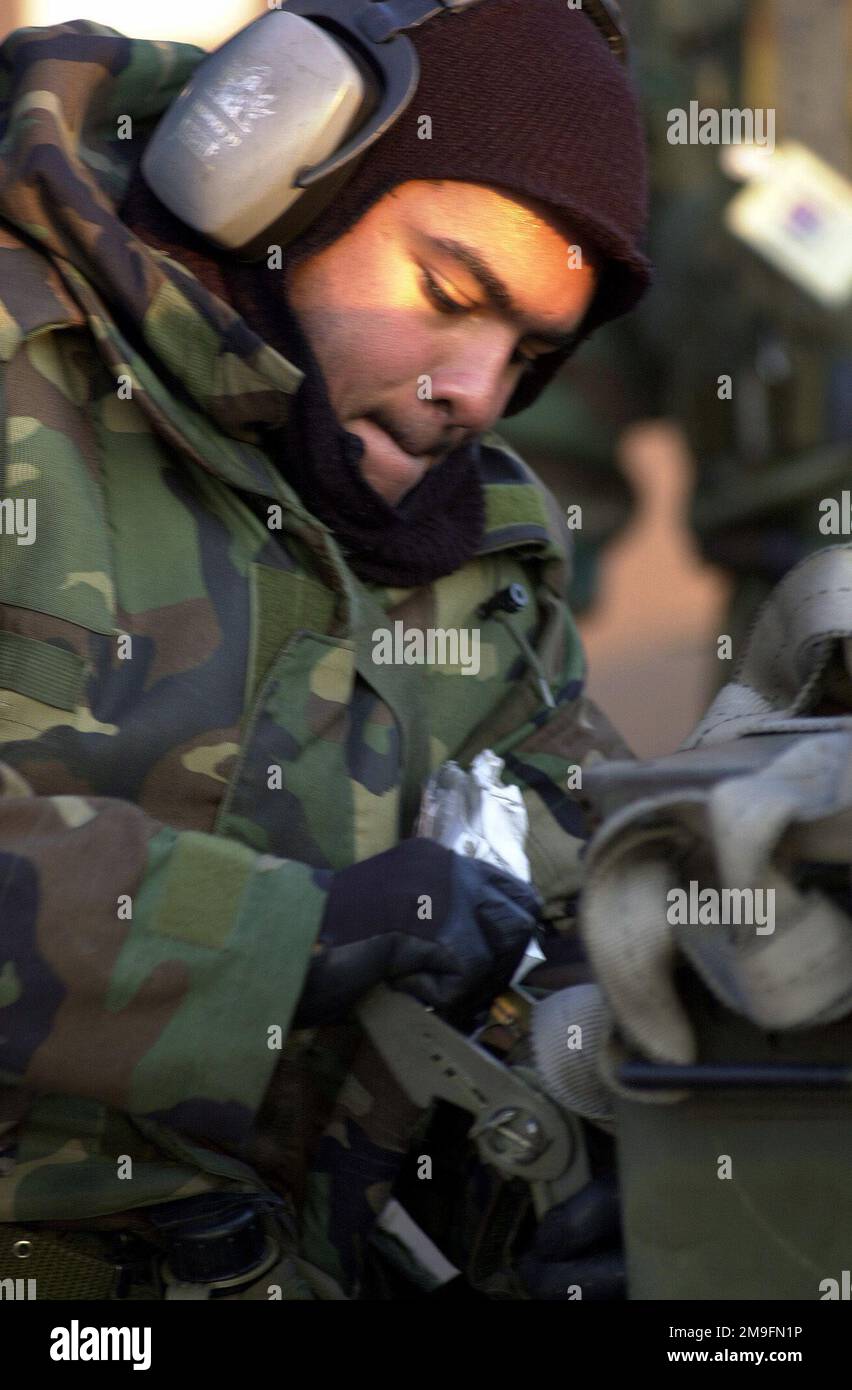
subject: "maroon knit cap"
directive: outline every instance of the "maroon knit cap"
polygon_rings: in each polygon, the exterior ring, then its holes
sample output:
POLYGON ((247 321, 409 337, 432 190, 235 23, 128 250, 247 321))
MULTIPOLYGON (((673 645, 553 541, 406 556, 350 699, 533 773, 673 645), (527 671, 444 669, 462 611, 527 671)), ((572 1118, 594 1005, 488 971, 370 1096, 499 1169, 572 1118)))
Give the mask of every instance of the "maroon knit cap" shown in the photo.
POLYGON ((602 261, 599 289, 572 347, 544 355, 535 369, 522 379, 504 414, 512 415, 532 404, 576 346, 601 324, 631 310, 650 283, 650 266, 641 249, 648 211, 647 163, 636 95, 626 71, 588 17, 562 0, 486 0, 466 12, 439 15, 408 33, 422 65, 418 89, 406 111, 375 144, 329 206, 287 249, 291 265, 340 238, 386 191, 412 179, 450 179, 485 184, 547 203, 560 230, 602 261), (419 139, 420 116, 431 117, 431 139, 419 139))

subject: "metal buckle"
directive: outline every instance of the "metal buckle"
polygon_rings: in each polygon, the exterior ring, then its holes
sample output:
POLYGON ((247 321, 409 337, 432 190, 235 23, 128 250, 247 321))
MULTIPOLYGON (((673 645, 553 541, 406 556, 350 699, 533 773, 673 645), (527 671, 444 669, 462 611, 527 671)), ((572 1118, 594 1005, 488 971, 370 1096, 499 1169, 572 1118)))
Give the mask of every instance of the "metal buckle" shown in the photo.
POLYGON ((379 984, 358 1007, 359 1022, 401 1086, 419 1108, 426 1108, 435 1099, 446 1099, 474 1117, 469 1136, 476 1144, 482 1159, 508 1178, 521 1178, 529 1183, 538 1216, 588 1185, 590 1174, 581 1121, 544 1095, 533 1072, 521 1067, 510 1068, 409 996, 379 984))

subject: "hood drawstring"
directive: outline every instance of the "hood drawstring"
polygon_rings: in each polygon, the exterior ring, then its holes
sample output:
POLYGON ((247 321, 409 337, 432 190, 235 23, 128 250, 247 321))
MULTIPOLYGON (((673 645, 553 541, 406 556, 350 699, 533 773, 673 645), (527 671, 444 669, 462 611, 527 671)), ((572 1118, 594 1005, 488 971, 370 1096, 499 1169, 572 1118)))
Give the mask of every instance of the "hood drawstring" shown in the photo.
POLYGON ((534 674, 535 682, 545 704, 549 708, 556 708, 556 703, 544 670, 538 656, 524 635, 510 622, 510 615, 522 610, 529 604, 529 596, 524 586, 518 583, 514 583, 498 591, 478 608, 478 616, 485 618, 493 617, 500 621, 517 645, 523 658, 534 674))

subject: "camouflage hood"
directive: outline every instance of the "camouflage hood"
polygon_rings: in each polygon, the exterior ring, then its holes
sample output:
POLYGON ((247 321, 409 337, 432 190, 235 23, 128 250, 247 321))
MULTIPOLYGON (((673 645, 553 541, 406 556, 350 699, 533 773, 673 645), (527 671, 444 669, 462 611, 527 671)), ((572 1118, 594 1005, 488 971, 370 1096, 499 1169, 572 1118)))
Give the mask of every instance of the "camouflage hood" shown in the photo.
MULTIPOLYGON (((233 309, 206 289, 180 265, 139 240, 115 214, 154 126, 206 53, 189 44, 133 40, 91 21, 76 21, 46 28, 21 28, 2 45, 9 66, 0 69, 0 215, 51 255, 52 265, 26 248, 14 250, 14 272, 5 276, 0 311, 0 355, 7 361, 23 338, 44 326, 90 324, 106 355, 128 362, 135 345, 225 434, 237 441, 256 441, 256 427, 282 425, 303 373, 257 336, 233 309)), ((257 451, 249 448, 231 454, 231 482, 259 477, 257 451)), ((158 393, 153 388, 148 404, 156 411, 158 393)))

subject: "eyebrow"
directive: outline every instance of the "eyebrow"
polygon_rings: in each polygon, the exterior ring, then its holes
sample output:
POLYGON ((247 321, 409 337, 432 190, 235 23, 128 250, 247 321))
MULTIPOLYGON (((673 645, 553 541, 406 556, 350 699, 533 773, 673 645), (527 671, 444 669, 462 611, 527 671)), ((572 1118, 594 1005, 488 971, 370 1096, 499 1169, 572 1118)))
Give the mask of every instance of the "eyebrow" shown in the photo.
POLYGON ((425 232, 420 235, 435 251, 443 252, 453 258, 471 273, 487 296, 490 303, 520 325, 526 328, 526 336, 550 344, 554 350, 569 346, 575 339, 579 326, 567 332, 558 332, 551 329, 540 329, 531 323, 513 299, 506 285, 494 271, 470 245, 451 238, 437 237, 425 232))

